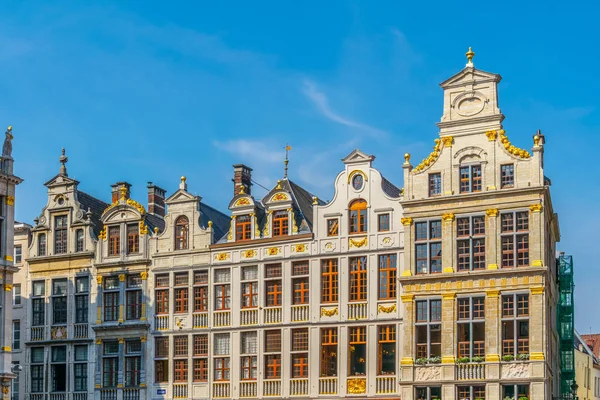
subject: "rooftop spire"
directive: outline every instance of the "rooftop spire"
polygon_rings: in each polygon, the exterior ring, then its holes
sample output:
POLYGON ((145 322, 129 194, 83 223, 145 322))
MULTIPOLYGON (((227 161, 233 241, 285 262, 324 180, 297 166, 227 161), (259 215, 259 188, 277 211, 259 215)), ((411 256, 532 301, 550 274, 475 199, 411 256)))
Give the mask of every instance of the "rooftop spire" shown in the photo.
POLYGON ((63 176, 68 176, 67 174, 66 163, 68 162, 68 158, 65 154, 65 148, 62 148, 62 153, 60 157, 59 156, 59 161, 61 164, 60 170, 59 174, 63 176))
POLYGON ((475 55, 475 54, 470 46, 469 48, 465 55, 466 55, 468 61, 466 65, 466 67, 470 67, 473 68, 474 66, 472 60, 475 55))
POLYGON ((288 162, 289 164, 288 155, 288 151, 292 149, 292 147, 286 144, 285 148, 285 152, 284 169, 284 179, 287 179, 288 173, 288 162))

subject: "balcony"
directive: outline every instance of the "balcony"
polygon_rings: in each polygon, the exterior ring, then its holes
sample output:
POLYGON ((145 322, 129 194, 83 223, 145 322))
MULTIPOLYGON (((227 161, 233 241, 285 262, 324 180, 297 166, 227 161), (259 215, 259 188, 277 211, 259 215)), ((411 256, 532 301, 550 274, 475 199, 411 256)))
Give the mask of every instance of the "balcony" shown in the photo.
POLYGON ((296 305, 291 307, 291 316, 292 322, 304 322, 309 320, 309 306, 307 305, 296 305))
POLYGON ((49 400, 67 400, 67 393, 50 393, 49 398, 49 400))
POLYGON ((243 398, 256 398, 257 396, 257 382, 255 381, 244 381, 240 382, 240 397, 243 398))
POLYGON ((264 308, 264 323, 267 324, 272 324, 281 323, 282 321, 282 308, 280 307, 272 307, 268 308, 264 308))
POLYGON ((123 396, 123 400, 140 400, 141 398, 140 393, 140 389, 136 388, 126 388, 122 390, 123 396))
POLYGON ((46 328, 45 326, 35 326, 31 328, 31 341, 41 341, 45 340, 45 336, 46 328))
POLYGON ((82 324, 75 324, 73 328, 74 328, 74 338, 77 339, 87 339, 89 336, 89 326, 86 322, 82 324))
POLYGON ((245 326, 252 325, 257 325, 258 323, 258 319, 259 315, 258 313, 258 309, 242 309, 240 315, 240 321, 241 325, 245 326))
POLYGON ((338 390, 337 385, 338 387, 338 379, 336 378, 320 378, 319 381, 319 394, 329 395, 336 394, 337 394, 338 390))
POLYGON ((213 383, 213 398, 226 398, 230 397, 230 383, 228 382, 220 382, 218 383, 213 383))
MULTIPOLYGON (((88 394, 86 393, 72 393, 72 400, 88 400, 88 394)), ((93 399, 94 398, 93 394, 90 394, 89 399, 93 399)))
POLYGON ((263 396, 280 396, 281 394, 281 381, 279 380, 265 380, 263 384, 263 396))
POLYGON ((193 328, 208 328, 209 320, 208 313, 197 313, 193 314, 193 328))
POLYGON ((306 396, 308 395, 309 387, 309 383, 308 379, 292 379, 290 382, 290 396, 306 396))
POLYGON ((397 386, 396 384, 397 380, 396 376, 377 376, 376 379, 376 394, 392 394, 397 392, 397 386))
POLYGON ((213 314, 213 327, 226 327, 230 326, 231 322, 231 315, 230 311, 215 311, 213 314))
POLYGON ((156 315, 155 318, 155 330, 158 331, 165 331, 169 329, 169 316, 167 315, 156 315))
POLYGON ((184 384, 178 383, 180 384, 173 384, 173 398, 188 398, 188 384, 184 384))
POLYGON ((100 400, 117 400, 117 389, 101 389, 100 392, 100 400))
POLYGON ((366 319, 368 316, 368 310, 367 303, 352 303, 348 304, 348 319, 351 320, 366 319))
POLYGON ((481 363, 466 363, 462 364, 456 364, 456 380, 481 380, 485 379, 485 364, 481 363))
POLYGON ((33 393, 29 394, 29 400, 86 400, 90 399, 90 400, 94 399, 94 396, 91 392, 90 394, 83 392, 77 392, 73 393, 33 393))

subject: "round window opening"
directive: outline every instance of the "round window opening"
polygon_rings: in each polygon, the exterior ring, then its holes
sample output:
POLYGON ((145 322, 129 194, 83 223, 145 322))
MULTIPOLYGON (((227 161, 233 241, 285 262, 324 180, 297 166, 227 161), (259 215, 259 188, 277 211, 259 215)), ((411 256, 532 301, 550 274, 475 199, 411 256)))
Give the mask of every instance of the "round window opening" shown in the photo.
POLYGON ((58 199, 58 203, 59 205, 63 205, 64 204, 64 200, 62 197, 58 199))
POLYGON ((358 174, 354 176, 352 180, 352 185, 355 190, 360 190, 363 186, 363 176, 360 174, 358 174))

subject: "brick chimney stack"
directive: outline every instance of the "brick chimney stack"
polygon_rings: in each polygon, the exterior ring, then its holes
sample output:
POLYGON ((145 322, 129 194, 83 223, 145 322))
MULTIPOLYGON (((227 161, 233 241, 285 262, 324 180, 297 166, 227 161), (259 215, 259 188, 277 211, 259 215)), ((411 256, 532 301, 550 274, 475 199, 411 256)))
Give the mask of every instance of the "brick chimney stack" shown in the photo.
POLYGON ((165 216, 165 195, 166 191, 150 182, 149 181, 147 186, 148 190, 148 213, 153 214, 163 217, 165 216))
POLYGON ((118 182, 112 185, 111 184, 112 192, 112 200, 111 200, 113 203, 117 201, 121 198, 121 188, 124 187, 126 188, 125 196, 126 200, 130 198, 130 190, 131 184, 123 181, 122 182, 118 182))
POLYGON ((234 185, 234 196, 238 195, 243 187, 246 194, 251 194, 251 186, 252 184, 251 179, 251 175, 252 169, 245 165, 241 164, 233 165, 234 169, 234 175, 233 179, 234 185))

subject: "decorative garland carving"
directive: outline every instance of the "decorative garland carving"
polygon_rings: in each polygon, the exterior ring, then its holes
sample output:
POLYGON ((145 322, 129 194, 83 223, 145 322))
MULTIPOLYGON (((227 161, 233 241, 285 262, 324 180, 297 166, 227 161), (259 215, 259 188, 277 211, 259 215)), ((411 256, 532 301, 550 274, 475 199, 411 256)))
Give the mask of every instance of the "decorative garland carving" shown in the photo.
POLYGON ((296 244, 295 247, 295 252, 300 253, 305 252, 307 250, 308 246, 305 244, 296 244))
POLYGON ((366 379, 354 378, 356 379, 349 379, 347 382, 347 390, 348 394, 362 394, 366 393, 366 379))
POLYGON ((255 257, 257 253, 256 250, 252 249, 251 250, 247 250, 241 253, 244 258, 253 258, 255 257))
POLYGON ((281 250, 277 247, 272 247, 268 249, 267 250, 267 254, 270 256, 278 255, 280 251, 281 250))
POLYGON ((365 237, 361 240, 359 240, 349 239, 350 245, 350 247, 355 247, 359 248, 364 246, 367 245, 367 237, 365 237))
POLYGON ((420 172, 425 169, 431 165, 436 161, 439 156, 441 151, 440 147, 441 141, 438 137, 435 140, 435 147, 434 145, 433 150, 431 153, 427 158, 423 159, 421 163, 414 168, 413 171, 414 173, 420 172))
POLYGON ((103 226, 102 230, 99 233, 98 238, 102 240, 106 240, 106 226, 103 226))
POLYGON ((239 198, 234 204, 234 207, 246 205, 250 205, 251 204, 249 199, 246 197, 241 197, 243 198, 239 198))
POLYGON ((140 235, 145 235, 149 233, 149 229, 147 225, 146 225, 144 221, 140 221, 139 225, 139 229, 140 235))
POLYGON ((267 213, 267 217, 265 223, 263 231, 263 237, 265 237, 269 236, 269 226, 270 226, 272 210, 269 210, 267 213))
POLYGON ((485 133, 489 141, 495 141, 497 137, 497 131, 495 130, 489 130, 491 131, 486 131, 485 133))
POLYGON ((526 159, 530 158, 530 153, 523 149, 518 148, 511 144, 504 130, 499 130, 499 139, 502 144, 504 148, 509 154, 526 159))
POLYGON ((235 216, 231 216, 230 227, 229 232, 228 230, 227 240, 230 241, 233 239, 233 234, 234 226, 235 216))
POLYGON ((338 315, 338 308, 336 307, 331 309, 322 308, 321 311, 321 316, 325 316, 330 317, 336 315, 338 315))
POLYGON ((276 193, 272 198, 271 200, 272 202, 285 201, 289 199, 289 198, 286 193, 280 192, 281 193, 276 193))
POLYGON ((381 313, 381 312, 384 313, 388 314, 396 311, 397 309, 396 304, 393 304, 389 306, 379 305, 378 308, 378 312, 381 313))
POLYGON ((219 261, 224 261, 228 259, 229 255, 228 253, 224 252, 220 253, 219 252, 216 256, 216 259, 219 261))

